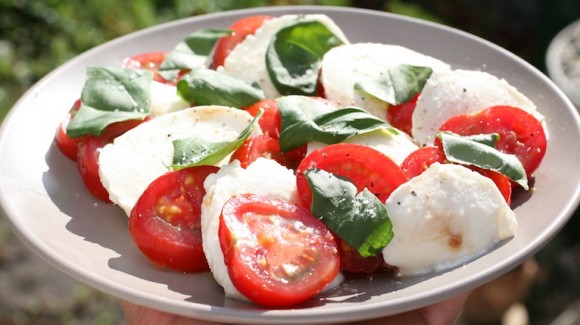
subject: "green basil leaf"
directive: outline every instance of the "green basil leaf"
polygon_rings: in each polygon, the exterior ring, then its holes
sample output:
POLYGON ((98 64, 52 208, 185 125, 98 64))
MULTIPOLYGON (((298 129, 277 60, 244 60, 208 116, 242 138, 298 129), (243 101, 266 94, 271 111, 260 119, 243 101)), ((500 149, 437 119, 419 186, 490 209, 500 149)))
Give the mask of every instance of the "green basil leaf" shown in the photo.
POLYGON ((232 34, 232 30, 216 29, 202 29, 187 36, 182 42, 178 43, 174 49, 169 53, 159 67, 159 74, 165 79, 169 81, 174 81, 181 70, 191 70, 206 67, 208 58, 216 42, 221 38, 232 34))
POLYGON ((71 121, 67 127, 67 135, 72 138, 79 137, 85 135, 94 135, 98 136, 102 135, 107 126, 113 123, 131 120, 143 119, 150 114, 148 113, 134 112, 126 112, 122 111, 114 112, 99 110, 86 105, 82 104, 79 110, 71 121))
POLYGON ((465 137, 449 132, 439 132, 437 135, 441 141, 446 158, 451 162, 467 165, 471 165, 501 173, 517 183, 527 190, 529 189, 527 180, 527 176, 522 164, 515 155, 504 153, 486 144, 477 142, 465 137))
POLYGON ((213 70, 207 69, 195 69, 183 76, 177 84, 177 91, 178 95, 191 104, 196 106, 207 105, 220 105, 241 108, 247 107, 264 98, 263 91, 240 80, 213 70))
POLYGON ((358 194, 357 189, 353 183, 323 170, 312 169, 305 174, 312 192, 312 203, 311 212, 331 229, 340 238, 358 251, 364 257, 376 255, 388 244, 393 237, 392 225, 385 206, 381 201, 366 188, 358 194))
POLYGON ((81 93, 81 108, 67 126, 67 134, 71 137, 78 137, 89 134, 94 135, 101 135, 109 124, 126 120, 141 119, 149 115, 150 97, 150 86, 153 74, 149 71, 112 67, 88 67, 87 72, 87 77, 81 93))
POLYGON ((374 79, 366 80, 355 83, 354 88, 358 91, 368 94, 392 105, 399 105, 408 101, 421 92, 426 82, 432 73, 432 69, 428 67, 405 65, 400 65, 389 69, 378 77, 374 79))
POLYGON ((240 147, 248 138, 257 124, 263 113, 261 109, 255 118, 250 123, 240 134, 234 141, 226 142, 211 142, 198 138, 190 138, 178 139, 173 141, 174 151, 172 168, 176 170, 194 166, 209 165, 216 165, 231 153, 240 147))
POLYGON ((277 100, 281 118, 281 123, 280 146, 283 153, 289 151, 309 142, 314 141, 330 144, 338 143, 348 138, 356 135, 373 131, 378 129, 387 128, 392 129, 389 124, 358 107, 347 107, 338 109, 330 112, 325 108, 325 104, 315 99, 303 96, 288 96, 282 97, 277 100))
POLYGON ((342 40, 338 37, 325 25, 318 20, 298 19, 297 21, 281 29, 272 37, 266 53, 266 64, 269 75, 276 89, 283 95, 297 94, 304 95, 315 95, 319 66, 324 54, 332 48, 343 44, 342 40))

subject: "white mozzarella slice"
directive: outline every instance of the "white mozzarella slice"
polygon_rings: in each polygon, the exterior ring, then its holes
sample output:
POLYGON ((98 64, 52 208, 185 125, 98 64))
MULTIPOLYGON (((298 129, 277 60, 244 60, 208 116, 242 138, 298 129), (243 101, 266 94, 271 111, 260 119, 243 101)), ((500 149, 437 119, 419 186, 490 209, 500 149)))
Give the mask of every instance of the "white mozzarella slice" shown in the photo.
POLYGON ((485 253, 500 241, 515 236, 517 225, 515 215, 493 182, 480 174, 458 165, 434 163, 424 172, 397 188, 386 201, 386 207, 393 225, 394 238, 383 250, 384 261, 399 268, 402 275, 413 275, 442 270, 457 266, 485 253))
POLYGON ((439 60, 398 45, 371 43, 355 43, 334 48, 327 52, 323 58, 321 70, 321 80, 325 93, 325 97, 344 106, 352 105, 360 107, 380 118, 385 119, 388 104, 372 96, 362 93, 354 88, 355 83, 376 79, 388 69, 393 68, 402 64, 430 67, 434 70, 450 70, 449 65, 439 60))
MULTIPOLYGON (((381 129, 375 131, 354 136, 343 141, 345 143, 351 143, 358 144, 370 147, 384 154, 400 166, 408 155, 419 148, 409 136, 403 132, 399 131, 395 133, 385 129, 381 129)), ((309 142, 307 149, 307 153, 308 153, 327 145, 319 142, 309 142)))
POLYGON ((538 112, 534 103, 505 80, 496 77, 486 72, 466 70, 454 70, 434 73, 427 82, 419 98, 412 117, 412 136, 420 145, 432 145, 440 126, 451 117, 462 114, 471 114, 496 105, 508 105, 516 107, 533 114, 539 121, 545 120, 538 112))
POLYGON ((263 158, 259 158, 245 169, 241 168, 237 160, 230 164, 221 168, 219 172, 208 176, 204 184, 206 191, 201 210, 203 248, 214 278, 224 289, 226 295, 238 299, 246 299, 234 286, 228 274, 227 267, 224 262, 223 253, 221 249, 218 232, 221 212, 224 204, 233 196, 247 193, 265 195, 296 204, 299 202, 295 177, 292 171, 272 160, 263 158))
MULTIPOLYGON (((112 202, 118 205, 129 215, 137 200, 149 184, 158 177, 168 171, 168 167, 172 164, 174 150, 172 140, 195 137, 211 142, 230 141, 235 140, 243 129, 249 124, 253 117, 245 111, 234 108, 219 106, 200 106, 166 114, 144 123, 115 139, 113 143, 106 146, 101 150, 99 157, 99 173, 102 184, 108 192, 112 202)), ((260 134, 261 130, 257 126, 252 134, 260 134)), ((224 162, 228 161, 230 157, 225 157, 224 162)))
POLYGON ((152 81, 150 89, 150 112, 154 117, 162 115, 171 112, 178 111, 191 106, 189 103, 177 95, 177 89, 175 86, 155 81, 152 81))
POLYGON ((313 15, 286 15, 268 20, 252 35, 248 36, 230 52, 225 61, 223 66, 218 68, 219 71, 252 84, 258 84, 265 93, 266 98, 275 98, 280 96, 280 95, 271 80, 267 71, 265 56, 271 39, 278 31, 290 23, 301 17, 316 19, 324 24, 338 37, 345 43, 349 42, 339 27, 326 15, 315 14, 313 15))

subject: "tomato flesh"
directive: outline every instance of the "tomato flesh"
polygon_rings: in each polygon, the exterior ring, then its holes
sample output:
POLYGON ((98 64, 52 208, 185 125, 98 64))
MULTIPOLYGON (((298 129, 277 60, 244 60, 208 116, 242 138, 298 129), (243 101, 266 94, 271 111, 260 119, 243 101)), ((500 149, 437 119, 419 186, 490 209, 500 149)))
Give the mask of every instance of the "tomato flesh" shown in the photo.
POLYGON ((219 235, 220 243, 229 275, 235 287, 246 297, 258 304, 269 307, 289 307, 311 299, 330 283, 338 275, 340 264, 335 238, 322 222, 313 216, 305 209, 293 204, 277 199, 259 195, 248 194, 232 197, 224 206, 220 218, 219 235))
POLYGON ((131 212, 129 220, 129 230, 134 242, 144 255, 156 265, 182 272, 201 272, 209 270, 202 246, 201 227, 201 206, 205 191, 203 183, 208 174, 218 172, 218 167, 210 166, 200 166, 169 172, 161 176, 150 184, 139 199, 131 212))
POLYGON ((273 18, 272 16, 262 15, 256 15, 243 18, 233 23, 230 27, 232 34, 222 38, 217 42, 215 47, 212 65, 215 68, 224 65, 226 59, 230 52, 249 35, 254 34, 258 28, 260 28, 264 23, 266 21, 273 18))
MULTIPOLYGON (((309 169, 321 169, 352 181, 359 192, 366 188, 377 196, 381 202, 385 202, 391 193, 399 186, 408 180, 401 168, 388 157, 372 148, 356 144, 340 143, 327 146, 314 151, 305 157, 298 167, 296 175, 298 192, 304 206, 310 208, 312 204, 312 193, 305 174, 309 169)), ((347 272, 367 274, 390 268, 383 260, 381 255, 365 258, 360 255, 357 250, 351 247, 340 239, 338 239, 340 247, 341 269, 347 272)))
POLYGON ((506 153, 513 154, 520 160, 529 178, 537 168, 542 160, 546 150, 547 142, 546 136, 542 124, 534 116, 518 108, 507 106, 495 106, 474 114, 468 115, 468 114, 456 116, 445 122, 440 128, 441 131, 450 131, 463 136, 482 134, 498 133, 500 137, 496 144, 496 148, 501 151, 506 153))

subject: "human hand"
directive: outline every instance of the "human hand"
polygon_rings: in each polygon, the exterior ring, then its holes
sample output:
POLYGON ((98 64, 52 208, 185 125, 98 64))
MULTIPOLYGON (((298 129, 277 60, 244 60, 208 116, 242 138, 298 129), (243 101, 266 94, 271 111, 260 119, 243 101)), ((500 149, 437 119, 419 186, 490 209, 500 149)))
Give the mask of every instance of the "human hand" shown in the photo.
MULTIPOLYGON (((448 300, 415 310, 392 316, 365 321, 349 323, 352 325, 377 325, 406 324, 413 325, 417 324, 434 325, 448 325, 453 323, 460 313, 468 297, 469 293, 465 293, 448 300)), ((126 301, 121 301, 126 319, 128 325, 141 324, 145 325, 149 324, 162 325, 224 325, 219 323, 193 319, 171 314, 164 312, 133 304, 126 301)))

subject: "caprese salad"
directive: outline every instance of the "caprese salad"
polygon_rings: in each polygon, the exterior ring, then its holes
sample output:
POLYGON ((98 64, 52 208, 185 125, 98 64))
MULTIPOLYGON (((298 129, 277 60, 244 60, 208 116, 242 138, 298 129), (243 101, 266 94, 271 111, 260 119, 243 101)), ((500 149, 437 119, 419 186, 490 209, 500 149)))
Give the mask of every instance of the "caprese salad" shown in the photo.
POLYGON ((142 253, 155 265, 181 272, 211 272, 228 297, 250 301, 269 308, 293 307, 339 284, 345 277, 390 272, 395 276, 410 276, 449 269, 474 259, 516 235, 517 220, 510 206, 512 192, 527 190, 548 146, 545 121, 533 102, 509 83, 486 72, 455 69, 443 61, 402 46, 376 43, 352 43, 335 23, 326 15, 247 16, 227 28, 195 30, 170 51, 138 54, 113 67, 89 67, 82 92, 57 130, 55 142, 64 155, 75 161, 86 187, 98 200, 118 205, 128 216, 129 234, 142 253))

